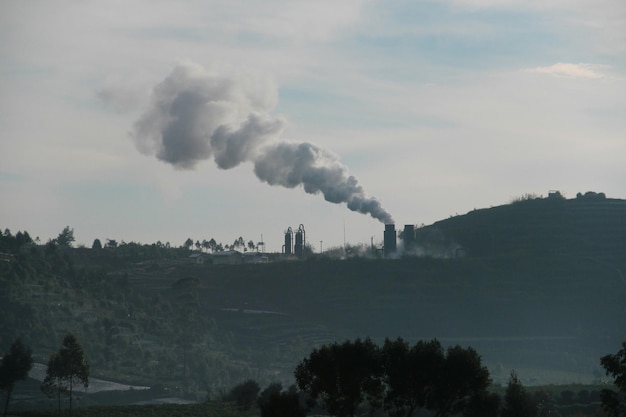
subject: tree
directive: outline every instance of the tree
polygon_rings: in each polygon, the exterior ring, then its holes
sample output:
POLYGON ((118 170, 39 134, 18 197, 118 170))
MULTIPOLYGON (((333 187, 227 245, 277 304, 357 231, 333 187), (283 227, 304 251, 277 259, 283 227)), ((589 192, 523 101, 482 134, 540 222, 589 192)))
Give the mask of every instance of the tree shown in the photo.
POLYGON ((87 361, 82 348, 73 334, 68 333, 64 339, 63 344, 59 351, 51 355, 49 360, 45 378, 42 384, 42 389, 49 397, 56 393, 59 397, 59 409, 60 407, 60 394, 64 393, 69 395, 69 403, 70 417, 72 413, 73 391, 76 384, 80 383, 87 388, 89 381, 89 365, 87 361))
POLYGON ((256 248, 255 244, 251 239, 249 242, 248 240, 247 246, 250 251, 252 251, 256 248))
POLYGON ((194 244, 193 240, 190 238, 188 238, 185 242, 183 246, 189 250, 191 250, 194 244))
POLYGON ((42 391, 50 398, 57 396, 58 400, 58 409, 60 415, 61 403, 61 393, 65 393, 67 391, 67 387, 63 378, 63 366, 58 352, 52 354, 49 358, 46 371, 46 375, 41 386, 42 391))
POLYGON ((119 247, 118 246, 118 242, 114 239, 107 239, 106 242, 106 247, 113 248, 119 247))
POLYGON ((622 348, 615 354, 611 354, 604 356, 600 359, 602 365, 605 369, 607 376, 611 376, 618 391, 607 389, 603 389, 601 393, 602 407, 609 417, 619 417, 626 416, 626 341, 622 343, 622 348))
POLYGON ((74 234, 74 230, 68 226, 67 225, 57 237, 56 239, 56 243, 60 246, 69 247, 71 247, 73 242, 75 241, 74 234))
POLYGON ((392 417, 409 417, 419 408, 430 408, 431 395, 436 385, 436 375, 443 366, 445 358, 443 348, 436 339, 428 342, 420 341, 410 348, 406 341, 399 338, 395 341, 386 340, 382 350, 382 354, 385 378, 387 389, 384 402, 385 408, 392 417))
POLYGON ((226 401, 235 402, 241 411, 248 411, 255 403, 260 390, 260 387, 256 381, 252 380, 248 380, 232 388, 228 394, 224 398, 226 401))
POLYGON ((501 417, 533 417, 537 416, 537 408, 533 400, 521 383, 515 372, 513 371, 510 376, 504 398, 504 404, 501 413, 501 417))
POLYGON ((0 362, 0 391, 6 391, 6 398, 3 416, 6 416, 11 395, 16 382, 27 378, 33 364, 32 351, 23 345, 20 339, 17 339, 11 346, 8 352, 2 358, 0 362))
POLYGON ((257 401, 261 413, 261 417, 306 417, 306 409, 300 405, 300 396, 295 386, 291 386, 288 391, 283 391, 281 383, 274 383, 262 391, 257 401))
POLYGON ((311 396, 313 400, 321 399, 328 412, 339 417, 347 417, 354 416, 359 405, 366 400, 372 408, 378 408, 381 404, 383 390, 382 379, 382 369, 379 349, 369 338, 364 340, 347 341, 340 345, 336 343, 316 349, 309 356, 299 363, 295 371, 295 377, 299 388, 311 396))
POLYGON ((497 399, 487 393, 486 389, 491 382, 487 368, 482 366, 480 356, 473 348, 451 347, 445 352, 438 340, 418 341, 412 348, 401 337, 395 341, 386 340, 382 350, 385 383, 387 387, 384 404, 387 411, 394 417, 410 417, 418 408, 434 412, 436 416, 441 417, 463 412, 468 415, 492 415, 497 412, 497 399))
POLYGON ((101 241, 97 238, 93 241, 92 248, 98 250, 102 249, 102 245, 101 241))
POLYGON ((480 355, 471 347, 466 348, 456 345, 447 349, 445 360, 441 369, 437 374, 437 381, 431 396, 433 401, 426 405, 428 409, 434 410, 437 417, 446 417, 461 412, 466 409, 471 400, 475 396, 484 394, 491 381, 488 369, 482 365, 480 355))
POLYGON ((245 242, 243 238, 243 237, 239 236, 233 243, 233 249, 238 248, 244 248, 245 246, 245 242))

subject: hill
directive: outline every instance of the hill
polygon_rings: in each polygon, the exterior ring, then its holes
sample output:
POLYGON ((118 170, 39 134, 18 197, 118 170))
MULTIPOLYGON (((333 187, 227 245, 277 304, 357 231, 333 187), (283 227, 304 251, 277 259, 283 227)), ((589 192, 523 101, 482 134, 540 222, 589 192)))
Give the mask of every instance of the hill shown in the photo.
MULTIPOLYGON (((297 261, 281 261, 277 254, 269 264, 231 265, 196 264, 190 261, 188 249, 129 243, 99 250, 36 244, 18 237, 5 232, 0 252, 10 250, 12 258, 0 263, 1 306, 0 347, 4 351, 18 335, 33 348, 38 363, 45 363, 49 354, 57 350, 65 332, 72 331, 83 344, 95 377, 153 388, 118 398, 158 396, 204 399, 251 377, 264 384, 274 381, 291 382, 293 367, 315 347, 325 343, 368 336, 377 341, 401 336, 409 340, 438 338, 444 343, 476 347, 497 382, 504 382, 514 368, 527 384, 586 383, 603 377, 598 357, 616 351, 626 328, 625 268, 626 200, 580 201, 559 199, 523 200, 514 204, 475 211, 417 229, 418 251, 432 256, 405 256, 395 260, 357 257, 343 260, 320 256, 297 261)), ((109 394, 86 398, 83 403, 116 402, 109 394)), ((24 397, 37 400, 36 386, 24 397)))
POLYGON ((601 193, 590 192, 573 199, 565 199, 557 192, 546 198, 522 198, 511 204, 485 209, 474 210, 462 216, 457 216, 437 222, 432 225, 418 229, 417 238, 424 246, 423 250, 440 251, 453 255, 449 250, 460 248, 469 256, 477 257, 511 255, 528 258, 547 256, 554 257, 566 256, 575 257, 586 257, 611 263, 623 264, 626 252, 626 200, 608 199, 601 193))

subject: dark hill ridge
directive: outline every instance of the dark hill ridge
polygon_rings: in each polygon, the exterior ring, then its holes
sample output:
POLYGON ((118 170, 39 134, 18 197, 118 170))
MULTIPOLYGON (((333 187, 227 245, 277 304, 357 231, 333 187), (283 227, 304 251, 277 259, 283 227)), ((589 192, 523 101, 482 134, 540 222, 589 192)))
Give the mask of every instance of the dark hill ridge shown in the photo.
POLYGON ((577 198, 568 200, 556 197, 520 201, 512 204, 472 211, 464 215, 442 220, 418 230, 418 238, 423 244, 449 248, 458 245, 470 256, 499 256, 506 255, 529 256, 584 256, 596 259, 623 263, 626 256, 626 200, 614 199, 593 199, 577 198))
POLYGON ((0 263, 0 308, 0 347, 3 351, 20 335, 43 363, 69 330, 75 333, 85 348, 95 376, 140 385, 162 384, 171 388, 185 386, 185 390, 203 398, 206 386, 217 392, 251 377, 264 384, 278 380, 290 383, 294 366, 316 346, 334 341, 370 336, 378 342, 400 336, 411 341, 437 337, 446 344, 458 343, 475 347, 482 354, 496 381, 505 383, 512 368, 528 383, 586 382, 603 376, 598 358, 615 351, 626 336, 626 286, 622 271, 626 271, 626 200, 539 199, 475 211, 418 229, 418 240, 424 252, 449 254, 449 258, 405 256, 395 260, 363 258, 341 260, 317 256, 306 260, 232 266, 191 263, 187 249, 131 244, 97 250, 28 245, 14 251, 14 260, 0 263))

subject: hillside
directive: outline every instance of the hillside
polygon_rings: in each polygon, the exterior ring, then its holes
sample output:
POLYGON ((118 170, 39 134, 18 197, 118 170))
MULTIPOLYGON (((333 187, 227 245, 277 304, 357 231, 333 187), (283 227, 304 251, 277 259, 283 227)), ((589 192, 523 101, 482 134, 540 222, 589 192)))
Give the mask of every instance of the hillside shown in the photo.
POLYGON ((598 358, 617 349, 626 329, 626 288, 622 271, 626 271, 626 201, 606 199, 594 202, 540 199, 475 211, 418 229, 419 251, 443 254, 450 246, 455 257, 407 256, 396 259, 356 258, 341 260, 320 256, 298 261, 281 261, 279 257, 267 264, 235 265, 195 264, 188 259, 189 251, 179 248, 168 249, 154 245, 125 244, 115 248, 76 249, 28 243, 10 246, 5 232, 3 253, 10 247, 14 258, 0 263, 2 319, 0 323, 0 347, 4 351, 18 335, 33 348, 38 363, 44 363, 68 331, 74 332, 82 343, 92 366, 92 376, 136 385, 153 386, 153 394, 201 399, 251 377, 264 384, 278 380, 289 383, 296 363, 321 344, 369 335, 376 341, 401 336, 410 340, 438 338, 444 343, 474 346, 482 355, 496 382, 505 382, 511 369, 517 370, 527 384, 592 382, 603 377, 598 358))
POLYGON ((552 197, 520 200, 512 204, 471 211, 465 215, 452 217, 418 229, 418 238, 426 250, 448 250, 460 247, 466 255, 475 257, 512 255, 520 257, 548 256, 553 257, 565 256, 578 257, 587 257, 602 261, 624 265, 626 250, 626 200, 604 198, 602 194, 588 193, 573 199, 565 199, 557 195, 552 197))

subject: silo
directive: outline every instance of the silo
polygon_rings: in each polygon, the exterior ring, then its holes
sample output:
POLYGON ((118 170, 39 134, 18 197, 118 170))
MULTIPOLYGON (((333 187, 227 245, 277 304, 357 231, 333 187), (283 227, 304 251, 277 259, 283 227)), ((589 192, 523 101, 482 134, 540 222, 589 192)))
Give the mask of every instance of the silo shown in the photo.
POLYGON ((396 252, 396 235, 395 224, 386 224, 384 232, 384 251, 385 257, 389 257, 396 252))
POLYGON ((296 256, 300 257, 303 255, 305 243, 305 233, 304 226, 301 224, 295 234, 295 248, 294 246, 296 256))
POLYGON ((284 240, 283 252, 287 255, 291 255, 293 252, 293 231, 291 227, 289 227, 285 233, 284 240))

